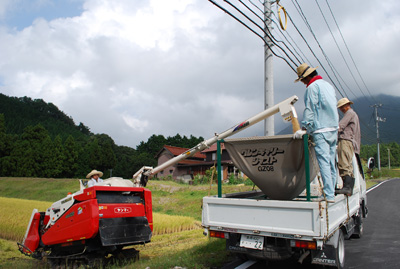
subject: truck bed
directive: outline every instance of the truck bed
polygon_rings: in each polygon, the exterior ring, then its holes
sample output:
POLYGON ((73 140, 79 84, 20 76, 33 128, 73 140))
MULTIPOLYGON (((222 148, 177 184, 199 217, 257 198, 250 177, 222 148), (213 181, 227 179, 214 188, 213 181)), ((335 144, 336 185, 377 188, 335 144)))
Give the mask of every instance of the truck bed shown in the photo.
POLYGON ((343 195, 339 195, 335 197, 335 203, 328 203, 320 198, 314 198, 310 201, 300 198, 293 200, 269 200, 260 192, 247 192, 231 194, 227 194, 220 198, 213 196, 203 198, 203 206, 202 223, 204 227, 210 230, 277 237, 284 238, 294 238, 306 240, 321 239, 328 237, 343 223, 359 210, 360 202, 360 192, 355 190, 352 196, 347 198, 343 195), (325 213, 328 204, 328 214, 325 213))

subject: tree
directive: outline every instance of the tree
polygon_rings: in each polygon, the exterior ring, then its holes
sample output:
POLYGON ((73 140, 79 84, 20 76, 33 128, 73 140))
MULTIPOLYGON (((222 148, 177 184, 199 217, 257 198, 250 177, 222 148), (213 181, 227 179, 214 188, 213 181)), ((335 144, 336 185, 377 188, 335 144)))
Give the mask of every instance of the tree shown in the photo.
POLYGON ((111 137, 105 134, 98 134, 100 135, 95 135, 95 139, 96 139, 99 147, 98 164, 97 168, 98 167, 102 170, 105 175, 105 177, 110 175, 109 170, 114 168, 116 164, 116 157, 113 148, 115 144, 111 137))
POLYGON ((78 150, 77 150, 74 138, 73 138, 70 134, 64 143, 64 148, 63 146, 64 151, 63 153, 64 157, 63 170, 63 176, 68 178, 73 177, 76 173, 78 166, 78 150))
POLYGON ((151 155, 154 156, 158 153, 166 143, 166 141, 167 141, 163 135, 157 135, 153 134, 147 141, 146 143, 142 141, 140 143, 138 147, 137 145, 137 151, 140 153, 146 153, 151 155))
POLYGON ((54 140, 53 143, 53 150, 51 156, 51 162, 52 168, 51 166, 52 172, 52 176, 58 178, 62 177, 64 170, 65 156, 66 158, 65 153, 62 142, 61 138, 58 134, 54 140))
POLYGON ((4 114, 0 114, 0 158, 4 157, 2 156, 7 156, 7 136, 6 132, 5 123, 4 114))
POLYGON ((11 155, 14 157, 14 161, 18 162, 16 176, 44 176, 44 174, 48 175, 50 173, 47 169, 48 165, 49 167, 50 156, 53 149, 50 137, 48 135, 47 130, 43 128, 39 123, 39 125, 26 127, 23 134, 22 134, 21 138, 16 145, 11 155))
POLYGON ((121 177, 126 178, 132 178, 133 174, 137 171, 136 167, 134 167, 134 163, 138 155, 136 150, 129 147, 123 146, 117 146, 119 147, 115 147, 116 163, 115 167, 113 170, 113 176, 121 177))

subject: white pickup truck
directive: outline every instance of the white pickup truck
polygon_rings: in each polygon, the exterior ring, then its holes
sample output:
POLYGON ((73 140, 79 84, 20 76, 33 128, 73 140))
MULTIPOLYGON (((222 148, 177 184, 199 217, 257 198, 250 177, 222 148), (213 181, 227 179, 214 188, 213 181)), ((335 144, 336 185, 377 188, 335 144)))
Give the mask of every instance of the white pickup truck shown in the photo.
POLYGON ((322 180, 318 176, 318 167, 312 154, 303 154, 307 139, 294 141, 291 136, 261 137, 225 140, 225 146, 236 166, 246 174, 262 190, 213 196, 203 198, 202 224, 205 230, 205 235, 226 239, 226 247, 228 251, 235 253, 241 258, 252 259, 275 260, 296 259, 301 263, 309 263, 340 268, 344 267, 345 239, 352 237, 361 237, 363 233, 363 220, 367 215, 366 185, 363 173, 358 161, 354 155, 353 161, 355 184, 352 196, 336 195, 334 203, 327 203, 320 186, 322 180), (304 170, 305 166, 309 166, 311 171, 304 170), (306 174, 313 179, 311 183, 306 174))

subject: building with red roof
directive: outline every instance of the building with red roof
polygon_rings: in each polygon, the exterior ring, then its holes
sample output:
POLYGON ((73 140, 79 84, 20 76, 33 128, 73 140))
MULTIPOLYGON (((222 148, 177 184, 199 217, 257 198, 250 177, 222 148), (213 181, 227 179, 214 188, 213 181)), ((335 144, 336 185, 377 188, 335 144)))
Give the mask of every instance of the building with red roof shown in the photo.
MULTIPOLYGON (((199 152, 188 158, 179 162, 178 163, 167 168, 157 174, 157 177, 163 177, 172 176, 172 179, 188 181, 194 178, 196 174, 205 175, 205 172, 215 165, 217 165, 217 147, 215 143, 209 148, 201 152, 199 152)), ((158 160, 158 166, 169 160, 189 150, 188 148, 174 147, 175 146, 164 145, 162 149, 157 153, 156 157, 158 160)), ((223 172, 223 179, 227 179, 230 173, 235 172, 234 166, 227 151, 226 150, 222 142, 221 147, 222 152, 221 159, 221 164, 223 172)))

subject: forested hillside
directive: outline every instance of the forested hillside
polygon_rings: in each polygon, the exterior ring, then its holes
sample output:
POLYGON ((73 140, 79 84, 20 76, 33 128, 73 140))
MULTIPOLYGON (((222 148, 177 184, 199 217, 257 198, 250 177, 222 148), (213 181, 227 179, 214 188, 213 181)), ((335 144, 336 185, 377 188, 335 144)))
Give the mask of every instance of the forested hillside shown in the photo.
POLYGON ((366 97, 362 97, 352 100, 354 103, 353 107, 359 116, 362 135, 362 144, 376 144, 377 140, 376 131, 375 111, 372 105, 381 105, 378 109, 378 117, 384 119, 384 122, 379 122, 379 127, 380 143, 389 143, 393 142, 400 143, 400 126, 397 121, 400 117, 400 97, 385 95, 376 95, 373 100, 367 99, 366 97))
POLYGON ((41 99, 22 98, 10 97, 0 94, 0 176, 27 177, 82 178, 93 169, 104 171, 104 177, 115 176, 129 178, 144 165, 153 166, 157 164, 155 156, 164 144, 190 148, 203 141, 202 137, 188 137, 178 135, 166 138, 162 135, 152 135, 147 142, 142 141, 135 149, 129 147, 116 145, 111 137, 106 134, 94 134, 82 123, 76 126, 73 120, 58 109, 55 105, 45 102, 41 99))
POLYGON ((9 97, 0 93, 0 113, 4 115, 6 119, 5 126, 8 133, 21 135, 27 126, 34 126, 40 123, 48 132, 51 138, 55 138, 59 134, 64 141, 70 134, 77 140, 86 140, 91 133, 88 127, 86 127, 83 123, 79 123, 79 125, 75 125, 73 119, 68 116, 57 108, 54 104, 45 102, 41 99, 32 99, 28 97, 16 98, 18 97, 9 97))
MULTIPOLYGON (((156 166, 157 162, 155 155, 165 144, 174 146, 190 148, 204 140, 202 137, 189 137, 177 135, 166 138, 162 135, 152 135, 146 142, 142 141, 135 149, 129 147, 116 145, 111 137, 106 134, 93 134, 88 127, 81 123, 75 125, 73 119, 67 116, 54 105, 39 99, 8 97, 0 93, 0 176, 27 177, 81 178, 93 169, 104 171, 104 178, 115 176, 129 178, 144 165, 151 166, 156 166)), ((391 140, 396 142, 381 143, 381 165, 387 167, 390 155, 391 166, 400 166, 400 147, 397 140, 391 140)), ((385 112, 386 122, 380 125, 384 137, 391 136, 398 139, 398 125, 394 123, 397 111, 392 109, 385 112)), ((376 144, 362 144, 361 157, 365 160, 371 157, 377 158, 376 144)), ((363 122, 362 129, 371 123, 366 118, 368 110, 363 110, 362 100, 355 100, 355 107, 363 122)), ((395 104, 391 104, 388 108, 393 108, 395 104)))

